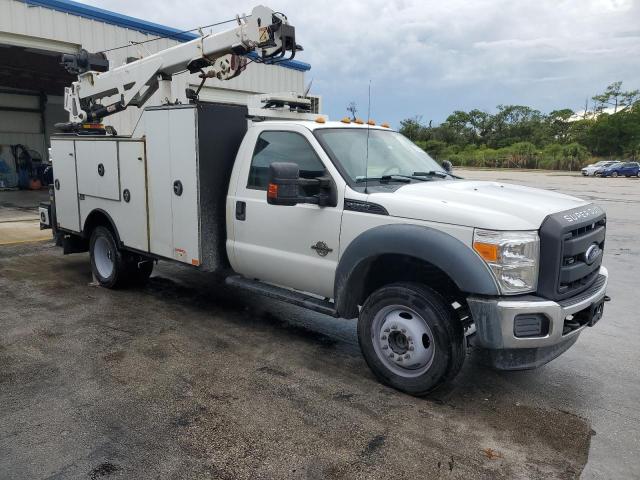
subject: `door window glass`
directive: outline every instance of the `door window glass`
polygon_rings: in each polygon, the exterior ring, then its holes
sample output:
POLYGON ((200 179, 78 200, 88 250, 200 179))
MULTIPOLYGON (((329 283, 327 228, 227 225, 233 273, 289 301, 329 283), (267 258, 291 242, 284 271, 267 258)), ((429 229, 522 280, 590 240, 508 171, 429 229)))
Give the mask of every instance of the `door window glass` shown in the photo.
MULTIPOLYGON (((273 162, 289 162, 298 164, 301 178, 316 178, 325 174, 325 168, 313 148, 304 136, 294 132, 272 131, 266 131, 261 133, 256 143, 249 173, 247 188, 262 190, 267 190, 269 167, 273 162)), ((305 187, 305 195, 312 195, 318 192, 318 187, 305 187)))

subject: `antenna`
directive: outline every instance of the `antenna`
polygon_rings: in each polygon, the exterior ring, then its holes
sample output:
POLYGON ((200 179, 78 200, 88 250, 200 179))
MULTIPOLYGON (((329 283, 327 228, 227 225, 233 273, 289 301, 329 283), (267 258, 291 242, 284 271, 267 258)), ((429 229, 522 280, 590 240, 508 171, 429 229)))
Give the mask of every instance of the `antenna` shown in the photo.
POLYGON ((312 78, 305 90, 303 96, 304 97, 306 98, 308 95, 311 89, 313 82, 313 78, 312 78))
POLYGON ((365 184, 364 193, 367 194, 368 192, 368 169, 369 147, 370 122, 371 116, 370 117, 371 108, 371 80, 369 80, 368 91, 368 97, 367 120, 367 128, 366 149, 365 172, 365 184))

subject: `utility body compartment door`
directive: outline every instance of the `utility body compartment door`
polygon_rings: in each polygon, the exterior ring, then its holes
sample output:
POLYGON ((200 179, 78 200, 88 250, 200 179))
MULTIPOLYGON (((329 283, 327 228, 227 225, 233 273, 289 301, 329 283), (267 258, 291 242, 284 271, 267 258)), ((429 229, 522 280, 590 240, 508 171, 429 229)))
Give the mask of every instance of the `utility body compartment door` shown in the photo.
POLYGON ((194 107, 186 106, 182 108, 160 109, 149 109, 144 112, 147 143, 147 170, 149 209, 150 250, 152 253, 194 265, 200 265, 199 225, 198 216, 198 154, 196 130, 196 111, 194 107))
POLYGON ((122 242, 127 246, 143 251, 149 251, 148 236, 147 199, 146 184, 145 145, 143 141, 119 141, 118 146, 121 177, 121 201, 123 217, 119 220, 126 231, 120 235, 122 242))
POLYGON ((120 177, 117 146, 117 142, 107 137, 103 140, 76 140, 78 187, 78 194, 113 200, 120 200, 120 177))
POLYGON ((96 181, 92 185, 86 186, 79 181, 79 192, 90 192, 95 195, 80 193, 79 199, 81 225, 83 229, 88 217, 97 210, 108 215, 115 225, 120 240, 124 246, 136 249, 145 252, 149 250, 148 241, 147 208, 144 148, 144 140, 116 139, 92 140, 76 139, 77 164, 80 171, 80 164, 89 164, 94 163, 91 157, 81 156, 81 152, 85 155, 94 155, 95 147, 99 147, 103 153, 100 164, 106 165, 104 174, 105 178, 108 174, 107 168, 112 170, 114 165, 118 165, 121 179, 116 182, 122 182, 121 189, 109 192, 102 188, 109 183, 101 184, 102 179, 92 179, 90 169, 85 170, 88 177, 87 182, 96 181), (106 156, 107 151, 111 157, 106 156))
POLYGON ((51 153, 53 169, 57 227, 76 232, 80 231, 80 221, 76 172, 76 163, 74 141, 65 139, 64 140, 52 139, 51 144, 51 153))

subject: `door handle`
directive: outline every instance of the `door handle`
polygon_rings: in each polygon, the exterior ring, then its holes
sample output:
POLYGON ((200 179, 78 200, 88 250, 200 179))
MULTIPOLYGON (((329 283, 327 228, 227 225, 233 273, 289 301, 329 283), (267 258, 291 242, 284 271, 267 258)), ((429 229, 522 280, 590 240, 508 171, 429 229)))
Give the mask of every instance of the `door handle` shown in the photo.
POLYGON ((246 220, 246 202, 242 201, 237 201, 236 204, 236 209, 235 213, 236 219, 242 221, 246 220))
POLYGON ((176 180, 173 184, 173 190, 175 195, 180 196, 182 195, 183 191, 183 186, 181 181, 180 180, 176 180))

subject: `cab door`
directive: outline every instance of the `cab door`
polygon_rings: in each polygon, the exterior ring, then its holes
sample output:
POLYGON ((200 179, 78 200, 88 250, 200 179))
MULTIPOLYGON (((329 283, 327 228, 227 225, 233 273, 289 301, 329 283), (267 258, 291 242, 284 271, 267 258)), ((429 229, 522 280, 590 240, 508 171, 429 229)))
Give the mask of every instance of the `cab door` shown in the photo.
MULTIPOLYGON (((248 149, 244 153, 247 157, 238 174, 235 195, 229 197, 227 211, 234 215, 231 263, 235 270, 247 277, 327 297, 333 297, 334 276, 339 256, 339 242, 344 190, 345 184, 310 131, 302 126, 291 125, 279 130, 275 126, 250 129, 247 135, 248 149), (266 196, 269 168, 271 162, 291 162, 299 164, 301 178, 312 178, 327 175, 333 179, 338 199, 337 206, 322 207, 305 203, 292 206, 269 205, 266 196)), ((305 195, 312 196, 314 191, 305 191, 305 195)))

